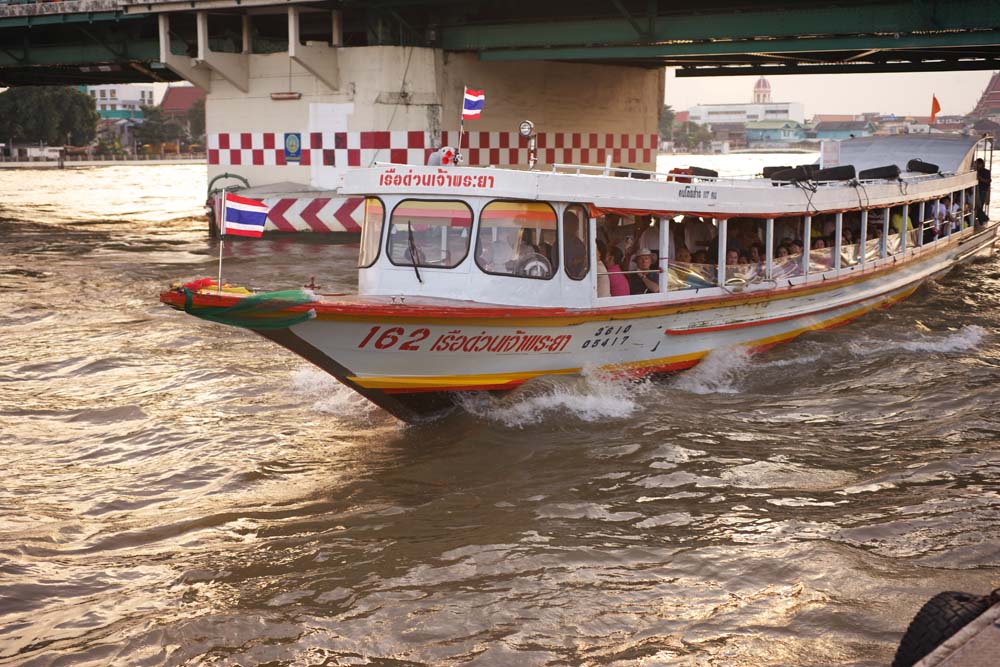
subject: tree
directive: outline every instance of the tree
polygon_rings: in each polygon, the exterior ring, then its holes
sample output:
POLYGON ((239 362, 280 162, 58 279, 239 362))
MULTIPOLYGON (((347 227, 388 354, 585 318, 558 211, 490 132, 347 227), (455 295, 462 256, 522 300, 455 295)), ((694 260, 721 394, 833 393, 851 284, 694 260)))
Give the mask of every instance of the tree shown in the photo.
POLYGON ((697 149, 710 143, 712 139, 712 133, 706 128, 692 121, 687 121, 674 128, 673 133, 673 138, 675 146, 690 151, 697 149))
POLYGON ((664 105, 659 116, 659 136, 661 141, 671 141, 673 138, 673 126, 675 118, 675 113, 669 105, 664 105))
POLYGON ((174 119, 165 119, 160 107, 142 106, 143 122, 135 128, 135 135, 138 141, 143 144, 159 145, 165 142, 177 142, 184 134, 184 127, 174 119))
POLYGON ((17 142, 45 144, 55 146, 67 144, 80 146, 88 144, 95 138, 99 115, 96 110, 94 100, 84 92, 71 87, 41 86, 14 87, 0 94, 0 137, 17 142))
POLYGON ((187 117, 190 135, 193 141, 202 141, 205 134, 206 125, 205 110, 205 98, 200 98, 192 105, 187 114, 187 117))

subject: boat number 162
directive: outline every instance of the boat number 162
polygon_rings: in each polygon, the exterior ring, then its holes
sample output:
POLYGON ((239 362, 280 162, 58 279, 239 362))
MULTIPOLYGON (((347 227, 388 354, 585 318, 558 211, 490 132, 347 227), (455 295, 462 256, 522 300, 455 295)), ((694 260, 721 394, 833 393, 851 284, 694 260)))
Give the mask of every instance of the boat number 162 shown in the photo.
POLYGON ((426 328, 418 328, 408 333, 401 327, 392 327, 382 330, 381 326, 373 326, 358 346, 360 350, 371 344, 375 349, 382 350, 396 348, 406 351, 419 351, 420 343, 429 337, 431 331, 426 328))

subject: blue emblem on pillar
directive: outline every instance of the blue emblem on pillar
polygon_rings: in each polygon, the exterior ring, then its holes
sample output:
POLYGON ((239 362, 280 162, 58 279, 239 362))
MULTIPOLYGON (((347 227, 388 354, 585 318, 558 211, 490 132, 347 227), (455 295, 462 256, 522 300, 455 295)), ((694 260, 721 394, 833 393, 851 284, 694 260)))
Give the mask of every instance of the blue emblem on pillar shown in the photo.
POLYGON ((301 137, 300 133, 286 133, 284 136, 284 156, 286 162, 300 162, 301 154, 301 137))

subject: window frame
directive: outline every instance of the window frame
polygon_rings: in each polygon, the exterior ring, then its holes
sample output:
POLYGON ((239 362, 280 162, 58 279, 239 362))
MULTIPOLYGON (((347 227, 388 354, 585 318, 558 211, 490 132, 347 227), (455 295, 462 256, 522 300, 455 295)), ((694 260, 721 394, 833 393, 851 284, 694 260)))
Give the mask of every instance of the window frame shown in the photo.
POLYGON ((476 232, 476 240, 474 248, 474 262, 476 266, 483 274, 487 275, 514 278, 550 281, 560 272, 555 266, 548 277, 542 277, 519 275, 512 273, 500 273, 486 270, 478 261, 479 255, 479 243, 483 230, 483 214, 490 205, 494 203, 539 204, 547 205, 553 214, 556 226, 556 240, 561 243, 556 254, 560 257, 562 252, 561 241, 559 234, 561 230, 560 215, 556 208, 551 202, 543 200, 533 200, 506 198, 499 198, 490 200, 480 207, 476 232))
POLYGON ((591 271, 593 267, 591 261, 591 249, 593 242, 591 238, 590 221, 591 217, 589 208, 583 204, 574 202, 568 203, 564 206, 562 215, 558 220, 560 236, 560 240, 563 242, 560 251, 562 255, 563 262, 563 271, 568 279, 578 282, 587 280, 590 276, 591 271), (573 207, 577 207, 581 209, 584 215, 582 222, 583 228, 586 234, 584 241, 586 264, 586 268, 581 277, 575 279, 568 271, 568 262, 565 261, 565 221, 563 216, 573 207))
POLYGON ((455 269, 465 262, 472 248, 472 240, 477 218, 476 212, 468 201, 460 199, 440 198, 427 198, 407 197, 395 203, 385 225, 385 245, 387 258, 392 266, 405 267, 411 267, 448 270, 455 269), (469 242, 466 246, 465 254, 456 262, 448 266, 440 264, 430 264, 418 262, 414 262, 399 264, 393 260, 388 244, 392 237, 392 219, 397 209, 403 204, 412 201, 460 203, 469 211, 469 242))
POLYGON ((377 262, 381 255, 382 239, 382 235, 386 228, 386 208, 385 203, 379 196, 366 196, 362 204, 366 211, 368 199, 373 199, 379 202, 382 207, 383 213, 378 236, 378 240, 375 246, 376 251, 370 263, 363 265, 361 263, 361 254, 364 250, 365 246, 365 235, 366 225, 364 219, 362 225, 362 232, 359 244, 359 255, 357 264, 357 268, 362 269, 370 268, 377 262))

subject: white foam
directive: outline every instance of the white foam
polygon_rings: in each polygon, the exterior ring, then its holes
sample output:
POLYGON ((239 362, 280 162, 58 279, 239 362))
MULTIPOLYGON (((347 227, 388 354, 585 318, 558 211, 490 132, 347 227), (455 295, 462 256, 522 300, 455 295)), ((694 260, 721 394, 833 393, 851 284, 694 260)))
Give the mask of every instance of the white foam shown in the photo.
POLYGON ((483 393, 471 394, 459 398, 461 407, 475 416, 511 427, 519 428, 545 420, 552 412, 570 416, 585 422, 594 422, 606 419, 623 419, 632 415, 638 407, 635 399, 647 389, 648 383, 613 378, 606 373, 596 369, 584 369, 580 376, 540 378, 509 395, 498 397, 483 393))
POLYGON ((312 398, 321 397, 313 403, 312 408, 317 412, 354 418, 361 417, 366 419, 381 411, 376 405, 316 367, 304 367, 293 373, 291 380, 292 390, 297 393, 306 395, 312 398))
POLYGON ((692 369, 678 375, 672 384, 675 388, 695 394, 732 394, 740 392, 738 383, 750 363, 750 349, 741 346, 715 350, 702 359, 699 364, 692 369))
POLYGON ((978 325, 967 325, 957 330, 944 333, 915 334, 907 340, 880 339, 874 340, 870 338, 850 343, 848 347, 852 354, 862 357, 902 350, 909 352, 930 353, 942 353, 962 351, 977 348, 987 336, 987 329, 978 325))

